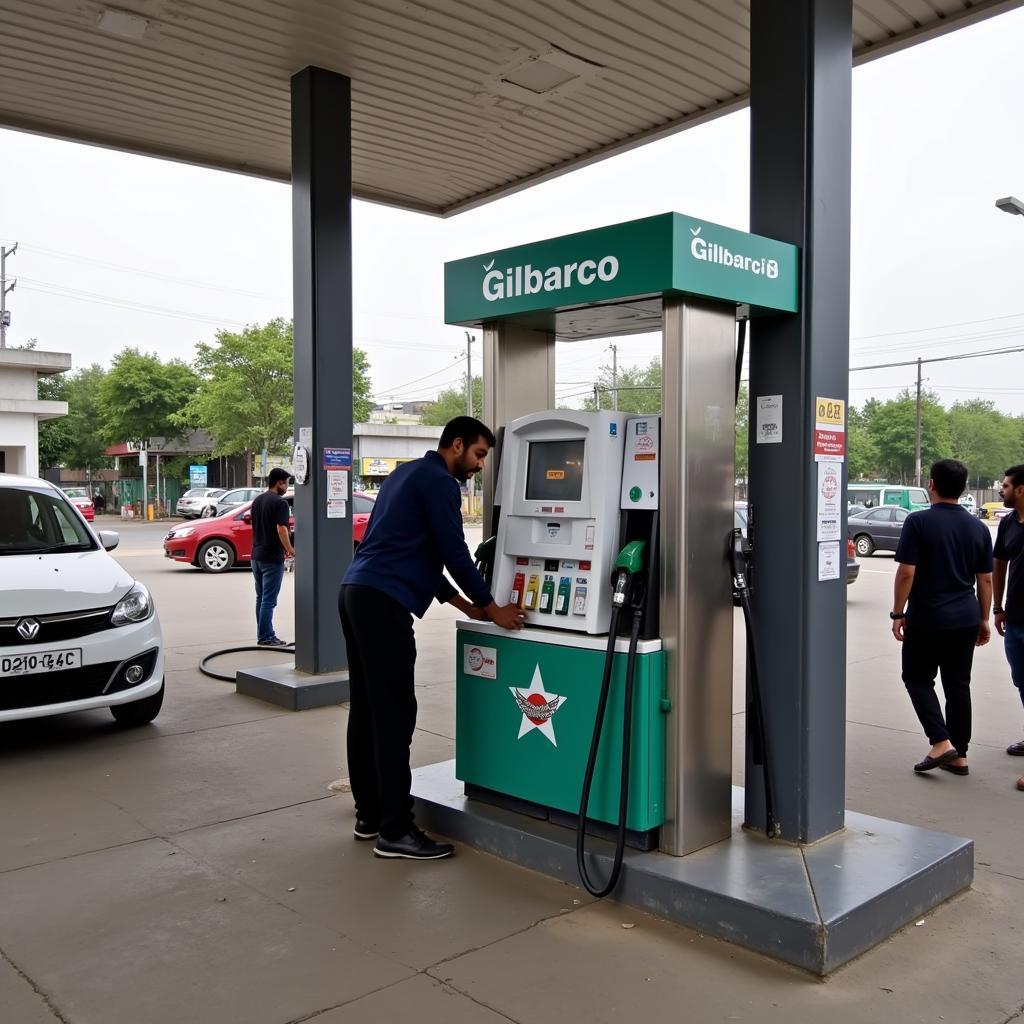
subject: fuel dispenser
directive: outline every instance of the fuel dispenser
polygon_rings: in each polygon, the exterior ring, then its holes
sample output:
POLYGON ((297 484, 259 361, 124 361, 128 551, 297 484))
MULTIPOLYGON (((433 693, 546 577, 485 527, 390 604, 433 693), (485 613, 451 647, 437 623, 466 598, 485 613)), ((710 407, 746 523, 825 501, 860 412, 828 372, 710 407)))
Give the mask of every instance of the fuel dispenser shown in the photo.
POLYGON ((458 623, 456 776, 465 783, 468 795, 578 827, 580 845, 588 828, 602 835, 614 830, 620 855, 625 843, 652 850, 665 815, 665 663, 657 623, 658 576, 659 418, 562 411, 527 414, 506 426, 495 503, 498 525, 491 587, 497 600, 515 602, 526 612, 526 627, 516 635, 475 620, 458 623), (481 685, 484 680, 501 680, 501 686, 481 685))
POLYGON ((615 840, 617 866, 626 845, 681 857, 729 838, 732 828, 732 641, 734 600, 749 614, 747 551, 742 537, 732 537, 737 311, 753 316, 797 310, 799 272, 796 247, 672 212, 468 257, 445 265, 445 322, 483 331, 483 419, 500 432, 500 466, 484 473, 485 527, 492 593, 499 602, 514 601, 526 614, 526 628, 514 634, 475 620, 457 624, 456 754, 454 772, 471 804, 484 800, 576 830, 578 863, 585 886, 598 896, 612 891, 618 866, 607 880, 590 878, 584 844, 590 834, 615 840), (659 332, 662 340, 662 416, 551 410, 555 403, 555 344, 561 342, 659 332))

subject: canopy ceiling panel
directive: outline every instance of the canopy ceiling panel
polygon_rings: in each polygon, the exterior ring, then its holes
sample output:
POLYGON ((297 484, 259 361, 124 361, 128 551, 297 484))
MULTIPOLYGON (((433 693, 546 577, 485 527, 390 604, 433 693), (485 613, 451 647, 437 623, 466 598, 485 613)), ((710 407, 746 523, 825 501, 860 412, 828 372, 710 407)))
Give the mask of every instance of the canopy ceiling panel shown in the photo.
MULTIPOLYGON (((289 78, 308 64, 338 71, 352 77, 353 187, 359 197, 439 214, 450 214, 746 104, 749 85, 749 0, 475 0, 340 2, 310 0, 124 0, 116 7, 80 0, 3 0, 3 40, 0 64, 0 125, 283 180, 289 179, 289 78)), ((1019 5, 1022 0, 856 0, 854 7, 854 60, 865 60, 1019 5)))

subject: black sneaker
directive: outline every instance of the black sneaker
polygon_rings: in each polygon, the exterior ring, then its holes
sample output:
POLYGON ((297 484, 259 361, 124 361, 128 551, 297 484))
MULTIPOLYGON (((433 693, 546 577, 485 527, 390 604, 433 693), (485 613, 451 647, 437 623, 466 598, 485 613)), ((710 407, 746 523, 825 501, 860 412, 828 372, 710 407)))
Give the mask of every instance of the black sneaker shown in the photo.
POLYGON ((372 840, 378 837, 379 833, 378 829, 362 819, 357 818, 353 830, 353 835, 355 839, 362 841, 372 840))
POLYGON ((258 646, 263 647, 286 647, 291 645, 286 641, 276 636, 270 639, 262 641, 258 641, 258 646))
POLYGON ((434 841, 414 825, 407 834, 397 839, 389 840, 382 836, 378 836, 373 852, 375 856, 386 858, 400 858, 420 860, 447 858, 455 852, 451 843, 441 843, 434 841))

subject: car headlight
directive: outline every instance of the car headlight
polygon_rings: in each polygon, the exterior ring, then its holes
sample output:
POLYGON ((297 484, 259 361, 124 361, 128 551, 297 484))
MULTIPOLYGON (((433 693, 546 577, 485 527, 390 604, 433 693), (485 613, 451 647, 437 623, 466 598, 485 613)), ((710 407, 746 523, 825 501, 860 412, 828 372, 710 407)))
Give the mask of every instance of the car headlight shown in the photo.
POLYGON ((192 535, 196 532, 194 527, 185 527, 171 531, 168 535, 168 539, 178 539, 187 537, 192 535))
POLYGON ((136 582, 130 591, 116 606, 111 618, 112 624, 116 626, 141 622, 151 617, 154 611, 153 601, 147 588, 140 583, 136 582))

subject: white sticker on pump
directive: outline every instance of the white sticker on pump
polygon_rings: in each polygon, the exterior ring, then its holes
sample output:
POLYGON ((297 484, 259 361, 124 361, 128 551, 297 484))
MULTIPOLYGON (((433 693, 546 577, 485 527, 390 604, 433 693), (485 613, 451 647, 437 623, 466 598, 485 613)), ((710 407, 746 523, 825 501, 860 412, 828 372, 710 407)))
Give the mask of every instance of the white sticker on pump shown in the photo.
POLYGON ((596 527, 592 525, 586 526, 585 545, 585 550, 593 550, 595 545, 595 539, 596 527))
POLYGON ((472 675, 480 678, 495 679, 497 675, 496 670, 497 652, 495 648, 478 646, 466 643, 464 647, 464 672, 468 675, 472 675))

